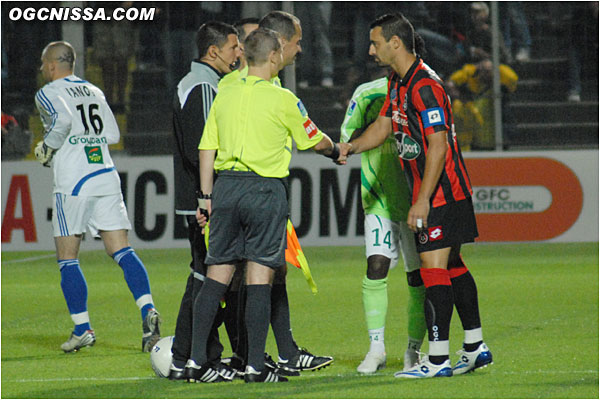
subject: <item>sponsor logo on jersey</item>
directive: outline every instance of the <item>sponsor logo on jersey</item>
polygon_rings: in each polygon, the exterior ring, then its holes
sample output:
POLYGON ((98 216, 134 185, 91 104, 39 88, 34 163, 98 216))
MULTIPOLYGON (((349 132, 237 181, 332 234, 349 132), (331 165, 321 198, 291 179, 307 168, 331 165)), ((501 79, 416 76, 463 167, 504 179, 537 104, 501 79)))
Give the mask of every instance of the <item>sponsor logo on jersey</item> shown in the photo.
POLYGON ((93 164, 102 164, 103 160, 102 151, 100 146, 85 146, 84 148, 88 161, 88 163, 93 164))
POLYGON ((411 137, 405 133, 395 132, 396 143, 398 150, 399 157, 405 160, 414 160, 419 156, 421 152, 421 148, 419 144, 411 137))
POLYGON ((434 227, 429 227, 428 230, 428 234, 430 241, 435 241, 443 239, 443 233, 442 228, 441 226, 438 226, 434 227))
POLYGON ((305 117, 308 115, 307 111, 301 100, 299 100, 297 104, 297 106, 302 116, 305 117))
POLYGON ((392 120, 396 123, 402 126, 408 126, 408 119, 406 115, 397 110, 392 111, 392 120))
POLYGON ((68 138, 68 142, 73 145, 80 144, 87 144, 91 145, 100 144, 107 144, 107 139, 104 137, 88 137, 76 136, 72 136, 68 138))
POLYGON ((406 92, 404 98, 403 107, 403 109, 406 113, 408 106, 408 92, 406 92))
POLYGON ((350 116, 352 115, 355 109, 357 104, 355 100, 351 100, 351 101, 348 108, 347 115, 350 116))
POLYGON ((396 89, 392 89, 390 92, 390 99, 393 104, 396 104, 397 102, 397 93, 396 89))
POLYGON ((438 125, 445 125, 445 119, 444 110, 440 107, 436 107, 434 108, 428 109, 421 112, 421 116, 423 121, 423 125, 425 128, 438 125))
POLYGON ((307 134, 309 139, 311 139, 318 133, 318 129, 317 127, 309 117, 304 123, 303 125, 307 134))

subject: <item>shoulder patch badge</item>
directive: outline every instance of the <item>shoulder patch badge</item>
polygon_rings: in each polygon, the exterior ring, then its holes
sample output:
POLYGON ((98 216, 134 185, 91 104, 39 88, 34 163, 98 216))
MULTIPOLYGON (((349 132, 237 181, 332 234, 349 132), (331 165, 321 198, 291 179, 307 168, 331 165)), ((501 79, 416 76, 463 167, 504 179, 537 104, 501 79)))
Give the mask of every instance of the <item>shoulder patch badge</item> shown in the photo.
POLYGON ((307 111, 301 100, 299 100, 297 104, 297 106, 302 116, 305 117, 308 115, 307 111))
POLYGON ((357 102, 355 100, 351 100, 351 101, 348 108, 347 115, 350 116, 352 115, 357 105, 357 102))
POLYGON ((440 107, 436 107, 425 110, 421 112, 421 116, 423 121, 423 125, 425 128, 433 126, 445 124, 445 117, 444 110, 440 107))

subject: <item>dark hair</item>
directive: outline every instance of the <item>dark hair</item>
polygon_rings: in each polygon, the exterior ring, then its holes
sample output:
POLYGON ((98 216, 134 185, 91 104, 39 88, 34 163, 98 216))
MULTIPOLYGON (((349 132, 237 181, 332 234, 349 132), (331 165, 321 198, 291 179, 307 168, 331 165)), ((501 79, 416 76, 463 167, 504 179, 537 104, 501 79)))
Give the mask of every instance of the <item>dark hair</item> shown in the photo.
POLYGON ((245 39, 244 34, 245 34, 244 25, 251 24, 256 24, 258 25, 260 21, 258 18, 252 17, 248 17, 235 22, 233 26, 235 27, 238 32, 238 38, 242 43, 245 39))
POLYGON ((201 25, 196 34, 196 42, 199 59, 205 56, 210 46, 214 45, 220 48, 226 43, 230 34, 238 35, 237 30, 232 25, 217 21, 210 21, 201 25))
POLYGON ((279 33, 273 30, 264 28, 258 28, 249 34, 244 43, 245 55, 249 65, 252 66, 259 65, 267 61, 267 58, 271 51, 277 51, 282 47, 279 39, 280 35, 279 33))
POLYGON ((295 16, 289 13, 282 11, 271 11, 260 20, 259 25, 262 28, 267 28, 275 31, 279 33, 287 42, 296 34, 295 24, 300 25, 300 20, 295 16))
POLYGON ((401 40, 408 51, 422 56, 425 52, 424 41, 420 35, 416 33, 410 21, 401 13, 396 13, 394 14, 386 14, 379 17, 370 25, 370 29, 373 29, 378 26, 382 28, 382 35, 387 42, 394 36, 396 36, 401 40))

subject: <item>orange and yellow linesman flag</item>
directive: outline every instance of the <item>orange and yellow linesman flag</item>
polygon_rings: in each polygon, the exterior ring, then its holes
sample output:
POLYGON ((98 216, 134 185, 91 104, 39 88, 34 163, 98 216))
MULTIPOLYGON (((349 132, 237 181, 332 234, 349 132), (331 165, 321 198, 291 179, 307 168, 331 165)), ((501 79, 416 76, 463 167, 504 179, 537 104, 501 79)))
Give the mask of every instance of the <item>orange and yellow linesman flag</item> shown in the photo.
POLYGON ((313 294, 317 294, 317 287, 312 277, 308 263, 300 245, 293 225, 290 219, 287 220, 287 247, 285 253, 286 261, 291 264, 301 269, 313 294))

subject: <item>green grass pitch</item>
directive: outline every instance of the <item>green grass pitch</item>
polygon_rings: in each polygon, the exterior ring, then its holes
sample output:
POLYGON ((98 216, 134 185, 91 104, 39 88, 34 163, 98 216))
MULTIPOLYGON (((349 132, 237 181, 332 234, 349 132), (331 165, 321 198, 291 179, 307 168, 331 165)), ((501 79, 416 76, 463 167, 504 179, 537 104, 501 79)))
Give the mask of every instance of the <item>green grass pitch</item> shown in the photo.
MULTIPOLYGON (((89 287, 89 312, 97 337, 96 345, 74 354, 64 354, 58 346, 68 338, 72 325, 60 288, 60 274, 51 252, 23 253, 2 253, 1 280, 1 397, 6 398, 599 398, 598 243, 574 244, 540 244, 480 244, 464 246, 463 255, 478 284, 484 337, 494 356, 494 364, 471 374, 450 378, 409 381, 395 379, 392 374, 401 368, 406 342, 406 284, 402 266, 391 271, 389 282, 389 308, 386 330, 387 368, 373 376, 360 376, 354 370, 368 349, 368 341, 362 308, 361 281, 365 271, 363 247, 304 248, 320 293, 312 295, 301 273, 290 267, 288 282, 294 336, 299 344, 317 354, 334 356, 334 364, 324 370, 305 373, 287 383, 246 385, 242 382, 215 384, 189 384, 156 378, 150 366, 149 355, 141 352, 141 318, 117 265, 101 251, 82 252, 80 259, 89 287)), ((155 302, 163 317, 163 336, 173 335, 178 307, 188 272, 188 250, 138 250, 149 272, 155 302)), ((455 311, 450 336, 452 352, 460 348, 463 332, 455 311)), ((276 347, 271 334, 266 349, 276 357, 276 347)), ((224 356, 231 354, 227 343, 224 356)))

